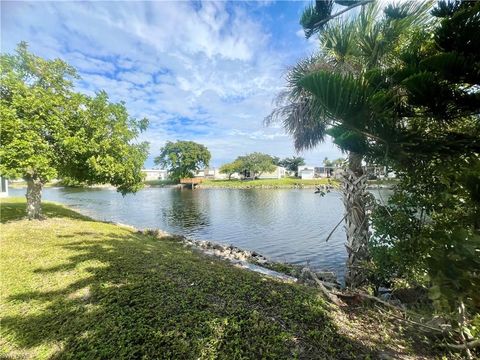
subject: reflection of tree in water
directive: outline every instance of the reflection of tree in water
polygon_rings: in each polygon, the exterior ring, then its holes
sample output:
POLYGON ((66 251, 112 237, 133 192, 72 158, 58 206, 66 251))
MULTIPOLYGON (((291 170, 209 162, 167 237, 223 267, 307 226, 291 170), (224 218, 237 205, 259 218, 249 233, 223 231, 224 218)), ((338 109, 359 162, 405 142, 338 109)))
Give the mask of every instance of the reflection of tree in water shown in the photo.
MULTIPOLYGON (((275 218, 277 213, 283 210, 277 207, 280 205, 276 202, 274 207, 272 203, 274 200, 275 202, 274 192, 263 189, 250 189, 237 193, 242 197, 235 206, 241 206, 242 210, 245 214, 249 214, 249 217, 255 219, 255 225, 264 226, 270 226, 275 218)), ((276 190, 275 194, 277 197, 280 193, 276 190)))
POLYGON ((170 224, 177 227, 189 229, 199 227, 204 227, 209 225, 208 209, 203 209, 202 197, 198 196, 194 191, 188 190, 181 190, 177 191, 171 191, 170 206, 163 209, 162 214, 165 220, 170 224))

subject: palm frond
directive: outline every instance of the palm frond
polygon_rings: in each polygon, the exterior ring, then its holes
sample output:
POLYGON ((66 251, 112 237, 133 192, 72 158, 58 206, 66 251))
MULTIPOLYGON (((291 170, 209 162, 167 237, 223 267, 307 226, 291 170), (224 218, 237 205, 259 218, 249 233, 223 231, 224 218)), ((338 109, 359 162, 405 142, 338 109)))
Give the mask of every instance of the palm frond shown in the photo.
POLYGON ((276 99, 275 109, 265 118, 264 122, 267 126, 273 123, 281 123, 286 132, 293 137, 295 149, 298 151, 315 147, 316 145, 324 140, 326 130, 331 121, 325 115, 322 108, 315 98, 306 92, 295 97, 292 97, 290 91, 283 91, 276 99))
POLYGON ((363 127, 360 123, 364 122, 368 117, 368 97, 372 94, 369 88, 361 78, 356 78, 350 74, 342 74, 323 71, 318 71, 307 75, 300 81, 301 86, 314 95, 324 109, 326 116, 347 123, 351 123, 358 127, 363 127))
POLYGON ((433 16, 440 17, 445 17, 453 15, 459 8, 461 3, 458 1, 453 2, 451 1, 444 1, 442 0, 437 3, 435 7, 431 12, 433 16))
POLYGON ((356 48, 355 25, 353 21, 345 21, 335 20, 330 23, 328 27, 326 27, 319 37, 322 48, 336 63, 346 63, 349 58, 356 53, 356 48))
POLYGON ((299 151, 300 150, 311 148, 324 140, 325 132, 331 121, 326 115, 316 98, 302 87, 300 82, 306 75, 323 68, 324 69, 331 69, 331 65, 325 62, 323 58, 318 56, 313 56, 301 61, 286 73, 287 87, 277 97, 274 104, 275 107, 271 114, 264 119, 264 123, 267 125, 274 123, 281 123, 286 132, 293 136, 295 148, 299 151))
POLYGON ((341 125, 339 125, 329 129, 326 133, 333 138, 333 142, 341 148, 341 149, 359 154, 365 154, 368 149, 368 143, 366 137, 341 125))
POLYGON ((334 0, 324 0, 326 1, 317 0, 315 4, 311 4, 307 6, 302 14, 300 21, 305 33, 306 38, 310 38, 314 34, 319 31, 324 27, 326 21, 330 16, 332 11, 334 0))

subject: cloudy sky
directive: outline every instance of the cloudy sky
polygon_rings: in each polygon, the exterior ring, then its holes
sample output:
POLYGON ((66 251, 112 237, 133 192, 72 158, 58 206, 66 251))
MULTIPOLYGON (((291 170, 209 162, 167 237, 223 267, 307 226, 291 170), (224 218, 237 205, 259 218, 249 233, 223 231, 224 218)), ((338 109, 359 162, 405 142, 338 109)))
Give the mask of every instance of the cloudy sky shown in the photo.
MULTIPOLYGON (((21 40, 27 41, 32 52, 46 58, 60 58, 77 68, 82 79, 76 84, 79 90, 91 94, 102 89, 108 93, 113 101, 125 101, 130 114, 135 117, 148 117, 151 126, 143 136, 151 145, 146 167, 153 166, 153 159, 167 140, 192 140, 206 145, 212 153, 212 165, 217 166, 249 152, 258 151, 281 157, 295 155, 291 138, 279 127, 265 127, 262 120, 272 110, 272 101, 284 84, 283 74, 298 60, 315 50, 315 41, 306 41, 297 20, 306 3, 301 1, 225 2, 178 1, 174 2, 105 2, 11 2, 1 1, 1 52, 11 52, 21 40)), ((321 164, 324 157, 335 158, 342 155, 336 147, 328 141, 315 149, 299 154, 312 164, 321 164)))

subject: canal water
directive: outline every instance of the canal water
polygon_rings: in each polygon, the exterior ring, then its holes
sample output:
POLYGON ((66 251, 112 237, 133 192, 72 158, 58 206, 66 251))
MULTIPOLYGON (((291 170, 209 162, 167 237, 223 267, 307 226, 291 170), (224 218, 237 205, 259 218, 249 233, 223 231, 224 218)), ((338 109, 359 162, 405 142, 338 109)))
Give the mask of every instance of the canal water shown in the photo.
MULTIPOLYGON (((110 189, 45 188, 43 194, 43 199, 62 203, 96 219, 124 223, 140 228, 157 228, 197 239, 232 245, 246 249, 256 251, 274 260, 298 264, 307 264, 315 269, 333 271, 342 280, 346 256, 344 228, 340 226, 326 243, 326 237, 343 216, 343 206, 340 192, 331 192, 322 197, 314 193, 314 189, 198 189, 194 191, 185 189, 152 187, 141 190, 137 193, 124 196, 110 189)), ((10 196, 23 196, 26 189, 10 189, 10 196)))

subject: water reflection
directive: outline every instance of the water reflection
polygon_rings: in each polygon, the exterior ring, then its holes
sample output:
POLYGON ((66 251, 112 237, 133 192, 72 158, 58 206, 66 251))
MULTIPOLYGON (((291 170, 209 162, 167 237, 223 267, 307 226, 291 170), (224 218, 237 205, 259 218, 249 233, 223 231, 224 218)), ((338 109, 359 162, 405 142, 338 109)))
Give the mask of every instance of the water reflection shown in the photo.
POLYGON ((168 206, 161 209, 163 221, 182 229, 188 229, 193 230, 197 228, 205 227, 210 225, 208 216, 209 204, 208 199, 202 199, 202 197, 198 195, 199 191, 182 190, 172 189, 172 191, 167 192, 167 196, 165 200, 168 206))
MULTIPOLYGON (((64 203, 86 214, 98 219, 125 223, 141 228, 157 228, 195 238, 229 244, 256 251, 276 260, 309 265, 318 268, 337 272, 341 279, 343 272, 346 255, 344 244, 345 236, 343 227, 339 227, 326 244, 325 240, 328 234, 342 217, 344 212, 340 194, 336 192, 327 193, 324 197, 314 194, 312 190, 288 189, 260 189, 238 190, 214 189, 183 190, 168 188, 148 188, 124 197, 115 191, 108 189, 80 189, 46 188, 43 199, 64 203)), ((25 189, 11 189, 11 196, 24 196, 25 189)))

